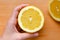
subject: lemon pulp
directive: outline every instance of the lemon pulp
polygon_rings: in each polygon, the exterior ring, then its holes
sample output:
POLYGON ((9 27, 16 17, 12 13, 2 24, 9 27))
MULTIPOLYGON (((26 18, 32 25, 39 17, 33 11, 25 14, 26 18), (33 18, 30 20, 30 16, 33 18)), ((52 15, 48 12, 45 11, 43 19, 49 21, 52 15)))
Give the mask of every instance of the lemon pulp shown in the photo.
POLYGON ((23 27, 30 30, 33 30, 39 27, 40 25, 41 17, 39 13, 40 12, 35 11, 37 10, 31 9, 27 9, 29 10, 24 11, 22 15, 21 20, 23 27))

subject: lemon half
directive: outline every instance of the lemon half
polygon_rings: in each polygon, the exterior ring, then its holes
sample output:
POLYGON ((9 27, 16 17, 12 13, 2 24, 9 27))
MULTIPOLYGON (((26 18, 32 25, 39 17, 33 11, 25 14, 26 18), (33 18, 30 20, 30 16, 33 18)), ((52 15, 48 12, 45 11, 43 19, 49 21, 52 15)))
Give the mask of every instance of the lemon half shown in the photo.
POLYGON ((55 20, 60 22, 60 0, 50 0, 49 3, 49 9, 50 15, 51 15, 54 20, 55 18, 55 20))
POLYGON ((38 31, 43 27, 44 21, 44 17, 42 11, 38 8, 34 6, 26 6, 28 7, 24 7, 20 12, 18 16, 18 23, 21 29, 27 32, 33 33, 38 31))

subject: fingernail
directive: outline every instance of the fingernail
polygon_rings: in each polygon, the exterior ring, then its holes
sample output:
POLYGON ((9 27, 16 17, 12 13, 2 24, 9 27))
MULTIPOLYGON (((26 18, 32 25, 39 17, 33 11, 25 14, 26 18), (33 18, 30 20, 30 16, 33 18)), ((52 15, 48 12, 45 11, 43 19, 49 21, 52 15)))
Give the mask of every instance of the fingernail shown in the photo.
POLYGON ((35 33, 34 36, 38 36, 38 33, 35 33))

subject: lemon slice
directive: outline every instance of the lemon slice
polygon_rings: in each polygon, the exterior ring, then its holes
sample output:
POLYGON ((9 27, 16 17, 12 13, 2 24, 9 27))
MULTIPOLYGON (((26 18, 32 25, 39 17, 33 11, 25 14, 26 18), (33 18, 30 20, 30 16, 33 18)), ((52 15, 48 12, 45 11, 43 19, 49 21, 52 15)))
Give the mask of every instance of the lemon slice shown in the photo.
POLYGON ((50 15, 51 15, 54 20, 55 18, 55 20, 60 22, 60 0, 50 0, 49 3, 49 9, 50 15))
POLYGON ((31 33, 39 31, 43 26, 44 22, 44 17, 42 11, 37 8, 34 6, 26 6, 28 7, 24 7, 20 12, 18 16, 18 23, 21 29, 27 32, 30 32, 31 33))

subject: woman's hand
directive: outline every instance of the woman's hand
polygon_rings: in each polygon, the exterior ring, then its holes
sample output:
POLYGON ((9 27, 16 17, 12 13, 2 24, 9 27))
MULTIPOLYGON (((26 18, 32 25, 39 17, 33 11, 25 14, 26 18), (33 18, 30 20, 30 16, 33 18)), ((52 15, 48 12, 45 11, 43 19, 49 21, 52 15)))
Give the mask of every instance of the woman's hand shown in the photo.
POLYGON ((38 36, 38 33, 31 34, 27 33, 22 33, 18 32, 16 28, 17 22, 17 18, 19 11, 24 7, 29 5, 27 4, 23 4, 21 5, 16 7, 13 12, 12 15, 9 20, 5 31, 3 36, 1 40, 23 40, 29 38, 38 36))

